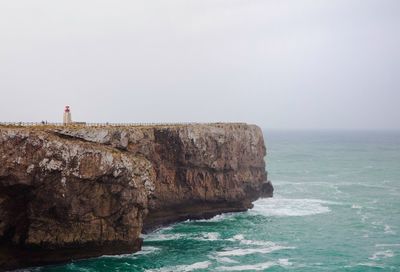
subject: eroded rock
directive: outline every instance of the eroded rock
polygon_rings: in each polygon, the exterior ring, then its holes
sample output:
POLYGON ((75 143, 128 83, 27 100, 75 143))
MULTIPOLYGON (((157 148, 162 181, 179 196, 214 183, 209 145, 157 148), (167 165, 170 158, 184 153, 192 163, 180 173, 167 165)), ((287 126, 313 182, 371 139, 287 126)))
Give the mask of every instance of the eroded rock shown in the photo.
POLYGON ((272 196, 272 185, 267 180, 264 161, 265 149, 261 130, 255 126, 243 124, 216 124, 212 125, 191 125, 179 126, 76 128, 51 129, 23 128, 0 128, 0 270, 65 261, 105 254, 115 254, 138 251, 141 244, 140 233, 161 225, 189 218, 203 218, 227 211, 242 211, 251 207, 251 202, 261 196, 272 196))

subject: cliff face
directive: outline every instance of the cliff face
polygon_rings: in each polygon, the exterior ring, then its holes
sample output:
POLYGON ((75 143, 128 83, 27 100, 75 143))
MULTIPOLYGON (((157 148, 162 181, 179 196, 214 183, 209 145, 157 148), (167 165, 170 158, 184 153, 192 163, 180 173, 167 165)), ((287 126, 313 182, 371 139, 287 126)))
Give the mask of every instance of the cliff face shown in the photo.
POLYGON ((190 218, 206 218, 222 212, 247 210, 251 206, 251 202, 261 196, 272 196, 272 186, 267 181, 264 161, 265 149, 261 130, 255 126, 243 124, 217 124, 213 125, 193 125, 177 126, 82 128, 0 128, 0 270, 11 268, 65 261, 93 256, 138 251, 141 245, 140 233, 164 224, 190 218))

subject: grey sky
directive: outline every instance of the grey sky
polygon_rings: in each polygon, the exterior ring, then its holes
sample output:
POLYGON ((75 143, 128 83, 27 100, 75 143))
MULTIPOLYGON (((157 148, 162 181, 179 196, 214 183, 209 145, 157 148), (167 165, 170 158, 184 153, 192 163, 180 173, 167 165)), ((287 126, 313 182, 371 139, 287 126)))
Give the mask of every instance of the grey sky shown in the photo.
POLYGON ((258 124, 265 128, 289 128, 400 129, 400 1, 396 0, 324 0, 292 0, 197 0, 127 1, 71 0, 65 1, 13 0, 0 2, 0 120, 27 121, 61 121, 64 104, 71 105, 73 117, 76 121, 115 122, 243 121, 258 124))

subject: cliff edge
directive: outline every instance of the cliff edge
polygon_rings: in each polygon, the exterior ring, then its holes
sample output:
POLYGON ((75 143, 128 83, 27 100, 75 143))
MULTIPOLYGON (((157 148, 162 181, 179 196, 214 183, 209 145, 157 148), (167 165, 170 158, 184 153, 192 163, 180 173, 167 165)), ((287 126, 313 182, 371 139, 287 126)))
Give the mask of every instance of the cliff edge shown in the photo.
POLYGON ((119 254, 140 250, 141 244, 140 233, 160 226, 181 220, 210 217, 223 212, 244 211, 252 206, 251 202, 262 196, 272 196, 273 188, 267 180, 264 158, 266 153, 262 132, 256 125, 236 124, 181 125, 116 127, 0 127, 0 271, 22 267, 54 263, 109 254, 119 254))

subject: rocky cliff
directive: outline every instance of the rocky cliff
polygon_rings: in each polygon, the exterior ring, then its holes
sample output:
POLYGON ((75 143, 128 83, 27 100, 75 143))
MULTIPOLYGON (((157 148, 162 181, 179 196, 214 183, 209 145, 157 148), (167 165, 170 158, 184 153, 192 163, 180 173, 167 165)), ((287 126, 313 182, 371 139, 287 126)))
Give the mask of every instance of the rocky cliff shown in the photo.
POLYGON ((108 254, 118 254, 140 250, 141 244, 140 233, 168 223, 191 218, 206 218, 222 212, 242 211, 251 207, 251 202, 261 196, 272 196, 273 189, 266 176, 264 157, 266 152, 261 130, 257 126, 242 124, 211 124, 204 125, 147 126, 129 127, 54 127, 26 128, 0 127, 0 270, 59 262, 108 254))

